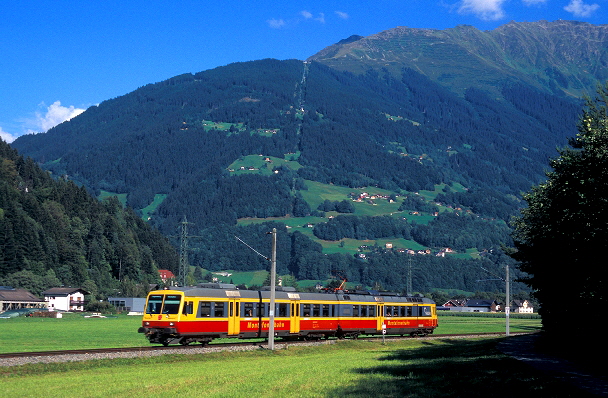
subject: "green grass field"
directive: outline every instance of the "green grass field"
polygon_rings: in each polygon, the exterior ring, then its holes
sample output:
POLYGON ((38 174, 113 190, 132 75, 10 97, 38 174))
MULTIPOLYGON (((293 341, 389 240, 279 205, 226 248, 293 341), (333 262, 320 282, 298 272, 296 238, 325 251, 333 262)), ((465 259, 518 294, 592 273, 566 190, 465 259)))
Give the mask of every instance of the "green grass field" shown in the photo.
MULTIPOLYGON (((49 318, 30 318, 22 317, 6 319, 0 319, 0 353, 45 351, 58 350, 145 346, 149 344, 143 335, 137 333, 137 329, 141 326, 141 317, 121 315, 105 318, 85 318, 80 314, 65 314, 64 318, 59 319, 49 318)), ((495 318, 479 316, 440 316, 437 334, 449 334, 499 332, 505 332, 505 318, 495 318)), ((512 333, 540 330, 540 318, 512 318, 510 322, 510 329, 512 333)))
POLYGON ((192 355, 168 355, 135 359, 104 360, 53 364, 36 364, 0 369, 0 381, 4 395, 10 397, 63 397, 68 396, 101 397, 119 396, 144 397, 178 396, 183 397, 400 397, 551 397, 580 396, 570 387, 506 356, 495 348, 499 338, 466 340, 457 339, 422 340, 414 339, 383 343, 379 341, 341 341, 335 344, 310 347, 294 347, 272 351, 226 352, 192 355))

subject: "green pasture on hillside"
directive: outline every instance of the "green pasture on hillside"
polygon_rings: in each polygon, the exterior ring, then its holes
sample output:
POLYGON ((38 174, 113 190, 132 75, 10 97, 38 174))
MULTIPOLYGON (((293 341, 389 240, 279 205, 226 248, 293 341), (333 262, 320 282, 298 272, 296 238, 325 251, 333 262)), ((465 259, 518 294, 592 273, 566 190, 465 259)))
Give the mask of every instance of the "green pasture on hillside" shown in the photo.
POLYGON ((154 198, 152 203, 145 207, 141 210, 142 214, 142 220, 147 221, 150 216, 156 209, 165 199, 167 196, 167 194, 155 194, 154 198))
POLYGON ((124 396, 135 397, 160 397, 169 396, 192 397, 346 397, 541 397, 581 396, 572 387, 529 367, 501 353, 495 346, 502 339, 450 339, 428 340, 413 339, 382 343, 378 341, 341 341, 335 344, 307 347, 292 347, 270 351, 261 349, 245 352, 223 352, 193 355, 166 355, 155 357, 49 364, 37 364, 0 369, 0 381, 4 395, 11 397, 63 397, 67 396, 106 397, 124 396))
POLYGON ((271 175, 274 169, 285 166, 292 170, 297 170, 302 167, 297 161, 289 160, 276 157, 259 155, 245 155, 247 156, 242 156, 228 166, 228 170, 231 170, 231 175, 250 174, 249 173, 267 175, 271 175))
MULTIPOLYGON (((402 218, 420 225, 426 225, 436 217, 428 213, 412 214, 406 211, 398 211, 401 202, 399 198, 393 203, 383 197, 368 201, 352 202, 356 212, 349 214, 343 214, 333 211, 325 213, 325 217, 293 217, 289 216, 266 218, 244 218, 238 220, 238 225, 257 224, 272 221, 280 222, 287 226, 291 233, 298 231, 322 245, 324 253, 342 253, 354 255, 359 252, 359 246, 363 245, 384 247, 386 243, 392 243, 394 248, 419 250, 427 248, 416 242, 400 238, 391 239, 391 238, 364 241, 345 238, 338 241, 325 241, 317 238, 311 231, 315 224, 328 222, 329 218, 341 215, 366 216, 386 216, 402 218)), ((371 195, 390 195, 395 192, 374 187, 350 188, 306 180, 307 190, 299 191, 312 209, 316 210, 318 206, 326 200, 337 202, 344 200, 351 200, 349 196, 352 193, 361 193, 366 192, 371 195)), ((431 201, 446 188, 446 184, 437 184, 434 191, 421 191, 417 193, 426 200, 431 201)), ((449 255, 465 259, 477 256, 477 249, 473 248, 464 253, 455 253, 449 255)), ((448 188, 452 191, 460 192, 466 190, 461 184, 454 184, 448 188)), ((257 155, 243 159, 253 159, 245 163, 258 162, 263 162, 263 158, 257 155)), ((454 211, 442 206, 438 206, 438 212, 454 211)), ((234 167, 236 163, 230 166, 234 167)))
POLYGON ((121 194, 112 192, 101 190, 98 199, 101 200, 114 196, 117 198, 124 208, 126 206, 127 196, 126 192, 121 194))
POLYGON ((222 283, 232 283, 236 285, 240 285, 243 284, 249 287, 254 285, 261 286, 267 277, 268 275, 268 271, 241 271, 235 272, 231 270, 226 270, 227 273, 232 274, 229 276, 225 276, 215 273, 215 271, 212 272, 213 276, 217 278, 222 283))
MULTIPOLYGON (((138 334, 137 330, 141 325, 141 317, 121 315, 105 318, 86 318, 81 314, 65 314, 62 319, 46 318, 31 318, 22 317, 6 319, 0 319, 0 353, 45 351, 75 349, 127 347, 145 346, 149 344, 142 334, 138 334)), ((464 333, 505 332, 505 319, 477 315, 457 316, 440 315, 437 334, 459 334, 464 333)), ((540 329, 540 319, 531 317, 511 319, 511 332, 528 332, 540 329)))

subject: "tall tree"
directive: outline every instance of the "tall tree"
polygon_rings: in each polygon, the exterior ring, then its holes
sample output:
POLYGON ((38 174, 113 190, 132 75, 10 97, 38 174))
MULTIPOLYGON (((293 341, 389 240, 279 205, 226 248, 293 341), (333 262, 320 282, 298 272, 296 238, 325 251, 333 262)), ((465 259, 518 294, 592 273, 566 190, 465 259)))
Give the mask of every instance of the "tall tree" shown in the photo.
POLYGON ((588 98, 578 125, 578 134, 570 140, 570 147, 559 150, 559 156, 549 162, 553 170, 547 173, 547 181, 534 187, 524 197, 528 205, 514 222, 515 230, 513 236, 517 252, 512 256, 520 261, 520 269, 530 275, 527 282, 534 289, 541 306, 544 329, 548 332, 563 332, 566 324, 570 332, 587 330, 586 322, 580 322, 582 316, 593 308, 603 308, 607 301, 607 285, 608 269, 598 258, 608 247, 608 138, 608 84, 598 87, 597 94, 594 98, 588 98))

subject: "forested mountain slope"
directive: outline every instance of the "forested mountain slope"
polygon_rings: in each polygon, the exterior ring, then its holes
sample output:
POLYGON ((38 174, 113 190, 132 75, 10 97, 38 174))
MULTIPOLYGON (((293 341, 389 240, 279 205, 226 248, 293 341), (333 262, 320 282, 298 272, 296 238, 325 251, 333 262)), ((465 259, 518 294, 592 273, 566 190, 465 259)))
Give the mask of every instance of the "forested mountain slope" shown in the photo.
MULTIPOLYGON (((403 259, 381 250, 363 260, 336 253, 329 263, 317 241, 393 238, 436 249, 447 246, 485 250, 510 241, 506 223, 522 204, 520 194, 543 179, 549 158, 574 134, 581 103, 575 95, 605 75, 605 28, 573 23, 540 24, 510 24, 487 33, 466 26, 444 31, 397 29, 369 37, 346 40, 304 62, 267 60, 237 63, 194 74, 184 74, 99 104, 44 134, 22 136, 11 145, 55 174, 85 185, 98 195, 101 191, 127 195, 127 204, 150 215, 150 223, 172 236, 185 214, 191 225, 192 264, 212 269, 259 269, 267 264, 251 252, 235 249, 234 234, 257 235, 253 243, 266 244, 263 235, 273 225, 281 231, 279 255, 281 270, 306 279, 324 278, 333 270, 346 270, 351 280, 403 287, 403 259), (311 181, 331 187, 374 187, 392 192, 396 206, 391 219, 355 213, 329 219, 337 213, 317 208, 307 189, 311 181), (573 34, 586 27, 578 68, 561 60, 573 56, 571 47, 556 52, 555 35, 540 35, 557 27, 573 34), (315 216, 315 229, 296 233, 280 224, 241 227, 237 219, 315 216), (436 216, 427 222, 416 222, 398 215, 419 212, 436 216), (416 196, 421 190, 434 191, 441 186, 440 194, 416 196), (516 56, 511 48, 518 48, 524 55, 516 56)), ((475 272, 451 285, 475 289, 475 272)), ((445 274, 443 282, 418 280, 418 288, 450 284, 445 274)), ((430 266, 440 259, 419 261, 430 266)), ((446 259, 442 266, 457 266, 446 259)))
POLYGON ((132 210, 124 209, 114 197, 101 203, 89 194, 85 188, 76 186, 73 182, 53 179, 29 158, 25 159, 0 139, 0 284, 23 287, 37 294, 50 287, 64 286, 83 286, 93 294, 110 295, 120 291, 126 294, 138 294, 135 284, 158 283, 157 269, 166 267, 176 270, 177 258, 174 249, 162 235, 141 220, 132 210))
MULTIPOLYGON (((463 99, 411 69, 403 69, 401 79, 371 71, 363 75, 338 72, 314 62, 266 60, 232 65, 192 75, 184 75, 142 88, 89 109, 80 116, 43 134, 21 137, 12 145, 58 175, 66 175, 92 189, 128 194, 128 204, 139 210, 148 205, 156 193, 169 195, 158 210, 158 224, 169 218, 173 226, 186 214, 199 225, 211 222, 235 224, 237 218, 280 216, 293 213, 293 181, 299 178, 354 187, 373 185, 394 190, 414 191, 433 188, 434 184, 459 182, 472 192, 482 188, 490 195, 517 194, 541 179, 548 158, 558 144, 565 143, 575 123, 579 106, 572 101, 552 96, 522 85, 504 87, 506 100, 497 101, 479 89, 469 89, 463 99), (297 159, 300 168, 268 176, 244 175, 230 178, 229 166, 241 157, 252 154, 297 159)), ((491 208, 476 210, 486 215, 508 218, 509 214, 494 214, 491 208)), ((511 211, 520 205, 512 200, 511 211)))

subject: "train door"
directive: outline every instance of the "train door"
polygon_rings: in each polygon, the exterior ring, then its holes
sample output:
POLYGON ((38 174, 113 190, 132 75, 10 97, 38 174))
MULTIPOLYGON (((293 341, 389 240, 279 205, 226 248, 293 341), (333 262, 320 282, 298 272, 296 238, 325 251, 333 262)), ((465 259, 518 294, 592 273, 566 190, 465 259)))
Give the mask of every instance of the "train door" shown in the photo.
POLYGON ((300 299, 299 294, 295 293, 289 293, 290 303, 290 334, 296 334, 300 332, 300 299))
POLYGON ((240 331, 240 298, 230 298, 228 304, 228 335, 238 335, 240 331))
POLYGON ((377 331, 382 331, 385 320, 385 316, 384 312, 385 310, 383 302, 382 304, 378 304, 376 309, 377 313, 377 331))
POLYGON ((422 308, 420 305, 416 304, 414 304, 413 309, 413 315, 415 316, 416 320, 415 326, 419 328, 422 327, 424 327, 423 321, 421 317, 422 315, 422 308))

